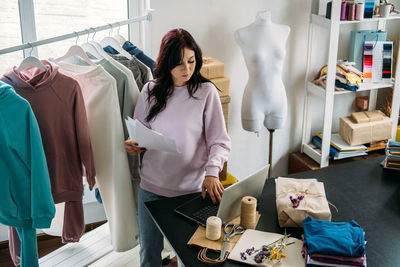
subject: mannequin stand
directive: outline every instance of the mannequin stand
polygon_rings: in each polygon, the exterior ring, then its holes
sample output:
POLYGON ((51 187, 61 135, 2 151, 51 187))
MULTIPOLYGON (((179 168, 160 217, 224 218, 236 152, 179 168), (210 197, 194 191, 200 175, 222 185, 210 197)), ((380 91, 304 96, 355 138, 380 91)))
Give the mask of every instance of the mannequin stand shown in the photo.
POLYGON ((271 178, 272 172, 272 155, 273 139, 273 134, 275 130, 276 129, 268 129, 269 133, 270 133, 269 144, 269 157, 268 162, 270 166, 269 165, 268 178, 271 178))

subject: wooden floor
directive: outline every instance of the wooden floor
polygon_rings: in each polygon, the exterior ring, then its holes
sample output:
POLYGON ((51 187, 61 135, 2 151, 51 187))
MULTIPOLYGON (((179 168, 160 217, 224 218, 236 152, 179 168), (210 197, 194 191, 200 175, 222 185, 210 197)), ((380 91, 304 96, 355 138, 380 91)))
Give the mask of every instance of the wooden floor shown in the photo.
MULTIPOLYGON (((110 266, 114 267, 125 266, 139 266, 139 246, 129 251, 121 253, 113 252, 108 235, 107 234, 108 226, 104 225, 102 227, 98 227, 95 231, 89 232, 84 235, 79 243, 63 245, 60 237, 58 237, 43 235, 38 236, 38 250, 40 261, 40 265, 47 266, 69 266, 73 261, 75 266, 77 258, 85 257, 85 260, 79 261, 84 266, 97 267, 110 266), (98 256, 93 255, 93 249, 95 252, 98 256), (90 258, 96 259, 93 262, 90 258), (100 255, 101 251, 105 252, 100 255)), ((9 253, 8 241, 0 243, 0 267, 10 267, 14 266, 9 253)), ((164 267, 176 267, 178 263, 175 256, 168 265, 164 265, 164 267)), ((87 228, 88 231, 97 227, 92 225, 87 228)), ((172 254, 165 254, 163 250, 164 257, 172 254)))
MULTIPOLYGON (((38 241, 38 250, 39 258, 44 256, 59 248, 64 245, 61 241, 61 237, 50 237, 44 238, 43 236, 42 240, 39 236, 38 241)), ((8 245, 6 244, 1 244, 0 255, 0 266, 3 267, 10 267, 14 266, 14 265, 10 256, 8 245), (7 247, 3 247, 6 246, 7 245, 7 247)))

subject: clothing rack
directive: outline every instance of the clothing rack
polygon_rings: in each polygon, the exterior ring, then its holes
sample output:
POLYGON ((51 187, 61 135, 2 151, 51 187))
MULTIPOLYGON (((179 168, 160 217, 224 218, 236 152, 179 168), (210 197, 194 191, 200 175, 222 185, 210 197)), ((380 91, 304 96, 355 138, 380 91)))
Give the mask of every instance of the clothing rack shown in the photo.
POLYGON ((134 18, 121 21, 93 28, 89 28, 84 30, 79 31, 54 37, 26 43, 19 45, 2 49, 0 49, 0 55, 1 55, 17 51, 31 48, 39 46, 56 42, 61 41, 72 38, 77 38, 78 36, 87 35, 92 32, 96 32, 115 28, 113 27, 118 27, 129 24, 142 21, 152 21, 152 15, 153 14, 149 13, 143 16, 139 16, 134 18))

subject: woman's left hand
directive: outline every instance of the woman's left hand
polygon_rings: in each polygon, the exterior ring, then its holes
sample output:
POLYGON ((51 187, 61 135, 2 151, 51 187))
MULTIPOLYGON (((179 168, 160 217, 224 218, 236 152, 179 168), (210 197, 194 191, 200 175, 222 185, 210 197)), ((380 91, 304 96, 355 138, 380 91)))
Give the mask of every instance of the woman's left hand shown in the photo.
POLYGON ((202 195, 203 199, 205 198, 206 194, 206 190, 207 190, 214 204, 221 201, 221 197, 223 193, 224 189, 224 188, 219 180, 219 178, 211 176, 206 176, 202 184, 202 195))

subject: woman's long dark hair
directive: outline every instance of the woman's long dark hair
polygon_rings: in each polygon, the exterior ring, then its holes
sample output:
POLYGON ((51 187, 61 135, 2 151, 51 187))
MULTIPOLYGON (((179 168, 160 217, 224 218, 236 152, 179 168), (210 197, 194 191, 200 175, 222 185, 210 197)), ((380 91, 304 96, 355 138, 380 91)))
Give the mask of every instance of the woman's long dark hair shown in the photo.
POLYGON ((185 47, 194 51, 196 64, 193 74, 187 83, 187 89, 190 96, 192 97, 197 90, 200 84, 209 81, 199 73, 203 63, 201 50, 189 32, 183 29, 178 29, 169 30, 162 39, 159 52, 154 71, 154 77, 155 79, 153 88, 149 92, 147 99, 150 103, 151 99, 154 98, 154 103, 150 109, 146 119, 148 122, 157 116, 157 114, 163 110, 166 106, 168 97, 174 92, 174 86, 171 71, 173 69, 181 63, 184 49, 185 47))

